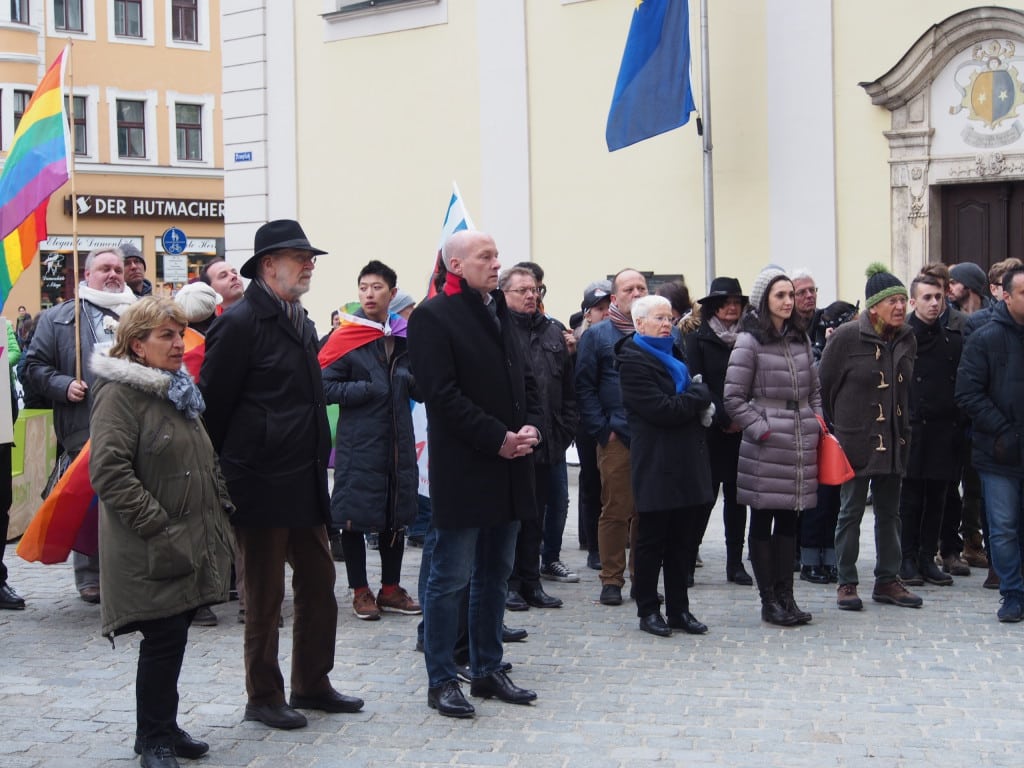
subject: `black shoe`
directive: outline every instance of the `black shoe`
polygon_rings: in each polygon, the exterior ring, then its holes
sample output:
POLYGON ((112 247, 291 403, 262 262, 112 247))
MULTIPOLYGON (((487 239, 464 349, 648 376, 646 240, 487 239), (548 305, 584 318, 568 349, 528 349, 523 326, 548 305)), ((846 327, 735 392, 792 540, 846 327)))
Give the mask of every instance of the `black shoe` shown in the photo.
POLYGON ((613 584, 604 584, 600 594, 599 602, 604 605, 615 606, 622 604, 622 599, 621 588, 613 584))
POLYGON ((708 627, 697 619, 688 610, 677 616, 669 617, 667 621, 668 626, 675 629, 681 629, 690 634, 704 634, 708 632, 708 627))
POLYGON ((801 567, 800 580, 816 584, 828 584, 830 580, 829 574, 824 566, 820 565, 806 565, 801 567))
POLYGON ((408 535, 407 542, 410 547, 417 548, 422 548, 424 544, 425 537, 421 535, 408 535))
POLYGON ((829 578, 829 583, 833 583, 838 584, 839 579, 838 576, 838 569, 836 565, 828 565, 824 566, 829 578))
POLYGON ((141 756, 140 764, 142 768, 180 768, 180 764, 177 760, 171 747, 162 744, 162 746, 148 747, 140 752, 141 756))
POLYGON ((525 640, 528 636, 528 631, 523 628, 510 628, 504 625, 502 626, 502 639, 503 643, 519 642, 525 640))
POLYGON ((935 563, 933 559, 929 558, 928 560, 921 563, 919 569, 924 582, 940 586, 950 586, 954 583, 952 576, 945 572, 935 563))
POLYGON ((217 617, 209 606, 204 606, 197 609, 191 625, 203 627, 208 627, 217 626, 218 622, 217 617))
POLYGON ((21 610, 25 608, 25 602, 5 581, 0 586, 0 609, 17 610, 21 610))
POLYGON ((499 670, 484 677, 473 679, 470 690, 471 695, 487 699, 494 697, 507 703, 526 705, 538 698, 536 692, 516 686, 504 671, 499 670))
POLYGON ((443 716, 455 718, 472 718, 475 713, 475 708, 466 699, 457 680, 450 680, 437 687, 428 689, 428 698, 427 702, 429 707, 436 710, 443 716))
POLYGON ((738 585, 749 586, 753 585, 753 579, 745 569, 742 563, 732 568, 727 568, 727 581, 738 585))
MULTIPOLYGON (((205 742, 193 738, 186 732, 179 728, 174 735, 171 747, 172 751, 175 756, 190 759, 197 759, 206 754, 209 750, 209 745, 205 742)), ((141 755, 143 751, 140 741, 137 738, 134 745, 134 754, 141 755)))
POLYGON ((291 694, 289 704, 294 709, 310 709, 333 713, 354 713, 360 711, 364 705, 364 701, 360 698, 345 695, 331 688, 326 693, 315 695, 305 695, 291 694))
POLYGON ((517 591, 513 590, 509 590, 505 601, 506 610, 516 612, 529 610, 529 605, 517 591))
POLYGON ((899 577, 905 584, 913 586, 922 586, 924 583, 924 579, 918 568, 916 561, 912 558, 904 558, 899 569, 899 577))
POLYGON ((672 630, 661 615, 660 613, 653 613, 639 619, 639 628, 643 631, 661 637, 670 637, 672 634, 672 630))
POLYGON ((589 552, 587 558, 587 567, 591 569, 600 571, 602 567, 599 552, 589 552))
POLYGON ((247 704, 245 709, 244 720, 261 722, 270 727, 284 730, 288 730, 305 727, 308 723, 307 718, 290 706, 283 704, 276 705, 270 704, 263 705, 247 704))
POLYGON ((537 608, 558 608, 563 605, 563 601, 559 598, 554 597, 547 594, 540 585, 531 588, 523 587, 520 592, 522 597, 529 606, 537 608))

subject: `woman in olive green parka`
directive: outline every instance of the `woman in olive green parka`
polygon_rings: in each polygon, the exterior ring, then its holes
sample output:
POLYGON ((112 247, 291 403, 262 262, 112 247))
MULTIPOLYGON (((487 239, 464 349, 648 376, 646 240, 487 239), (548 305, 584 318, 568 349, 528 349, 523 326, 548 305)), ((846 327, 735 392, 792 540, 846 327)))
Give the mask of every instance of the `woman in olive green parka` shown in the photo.
POLYGON ((177 681, 187 641, 187 631, 197 608, 227 600, 231 556, 230 503, 216 457, 200 417, 205 405, 188 372, 181 367, 185 321, 181 308, 171 300, 147 296, 122 314, 110 355, 95 353, 91 369, 95 375, 91 421, 90 477, 100 503, 99 541, 102 604, 102 632, 107 637, 134 631, 142 632, 136 689, 137 705, 136 751, 143 755, 142 766, 177 767, 176 756, 198 757, 209 748, 177 727, 177 681))

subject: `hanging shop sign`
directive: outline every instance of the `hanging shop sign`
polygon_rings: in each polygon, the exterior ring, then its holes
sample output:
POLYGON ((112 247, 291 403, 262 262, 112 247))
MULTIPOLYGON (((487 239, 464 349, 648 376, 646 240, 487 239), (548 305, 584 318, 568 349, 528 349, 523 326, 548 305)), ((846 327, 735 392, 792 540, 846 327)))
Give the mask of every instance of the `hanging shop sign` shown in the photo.
MULTIPOLYGON (((76 195, 78 217, 124 217, 169 218, 197 220, 224 220, 224 201, 199 199, 130 197, 105 195, 76 195)), ((70 216, 72 212, 72 199, 70 195, 64 198, 65 214, 70 216)))

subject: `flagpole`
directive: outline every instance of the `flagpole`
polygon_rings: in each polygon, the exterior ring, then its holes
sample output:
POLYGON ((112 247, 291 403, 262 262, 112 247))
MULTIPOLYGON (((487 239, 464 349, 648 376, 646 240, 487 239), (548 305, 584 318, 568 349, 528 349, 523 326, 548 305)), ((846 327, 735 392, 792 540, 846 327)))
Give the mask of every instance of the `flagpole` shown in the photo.
POLYGON ((68 100, 69 132, 71 142, 69 171, 72 217, 73 280, 74 300, 75 304, 74 315, 75 341, 75 381, 82 381, 80 318, 81 311, 79 298, 79 260, 77 236, 77 224, 78 220, 75 177, 74 112, 74 80, 73 41, 69 36, 68 41, 68 66, 69 96, 68 100))
POLYGON ((713 176, 710 87, 708 29, 708 0, 701 0, 701 18, 700 22, 701 38, 702 109, 703 143, 704 232, 705 236, 705 276, 708 290, 716 272, 713 176))

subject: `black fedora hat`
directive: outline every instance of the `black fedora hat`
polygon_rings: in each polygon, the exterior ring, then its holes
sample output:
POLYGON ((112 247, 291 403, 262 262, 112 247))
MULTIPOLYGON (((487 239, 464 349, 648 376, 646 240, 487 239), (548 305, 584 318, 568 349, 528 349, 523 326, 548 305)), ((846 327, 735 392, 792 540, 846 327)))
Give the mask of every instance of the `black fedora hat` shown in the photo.
POLYGON ((254 240, 254 254, 241 266, 240 273, 243 277, 251 279, 257 277, 257 265, 260 257, 270 252, 282 249, 295 249, 304 250, 316 255, 322 255, 328 252, 316 248, 311 245, 303 230, 297 221, 288 219, 282 219, 269 222, 263 225, 257 230, 254 240))
POLYGON ((749 301, 748 297, 742 293, 742 289, 738 279, 730 277, 717 277, 713 279, 708 295, 698 300, 701 305, 703 305, 710 300, 721 298, 738 297, 745 305, 749 301))

